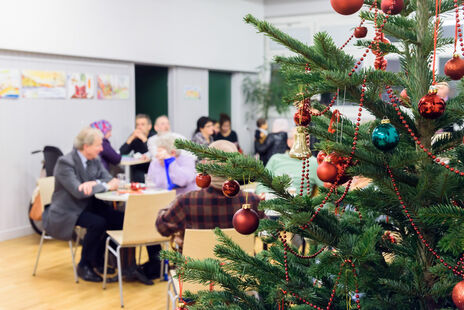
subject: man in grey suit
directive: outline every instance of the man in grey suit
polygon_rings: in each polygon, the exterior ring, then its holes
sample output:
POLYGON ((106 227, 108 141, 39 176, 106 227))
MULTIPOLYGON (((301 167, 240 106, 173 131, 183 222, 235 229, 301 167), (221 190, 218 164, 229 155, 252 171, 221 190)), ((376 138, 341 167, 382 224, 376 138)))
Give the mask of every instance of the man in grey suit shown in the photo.
POLYGON ((50 207, 43 213, 43 224, 47 233, 56 239, 71 240, 74 226, 78 225, 86 228, 87 232, 83 241, 81 259, 77 270, 80 277, 86 281, 99 282, 103 280, 92 268, 102 268, 105 242, 105 232, 109 229, 122 229, 124 213, 114 210, 92 196, 97 193, 109 190, 116 190, 118 186, 118 180, 113 178, 103 166, 98 156, 102 149, 102 135, 99 130, 87 127, 80 132, 74 142, 74 149, 69 153, 59 158, 54 170, 55 182, 55 188, 50 207))

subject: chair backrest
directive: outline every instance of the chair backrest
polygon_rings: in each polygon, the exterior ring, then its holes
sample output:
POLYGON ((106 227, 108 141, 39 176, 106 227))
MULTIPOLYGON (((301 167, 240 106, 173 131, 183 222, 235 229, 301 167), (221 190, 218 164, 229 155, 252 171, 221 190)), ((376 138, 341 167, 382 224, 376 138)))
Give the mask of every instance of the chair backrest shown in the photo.
MULTIPOLYGON (((195 259, 215 258, 214 253, 214 246, 219 243, 217 237, 214 233, 214 230, 206 229, 203 230, 199 229, 186 229, 185 231, 183 247, 183 255, 195 259)), ((252 255, 254 254, 254 244, 255 238, 254 234, 248 235, 243 235, 237 232, 234 228, 229 229, 222 229, 225 235, 232 239, 234 243, 240 246, 247 254, 252 255)), ((200 290, 206 290, 211 288, 198 283, 184 282, 183 283, 184 289, 194 293, 198 292, 200 290)), ((220 290, 219 286, 214 286, 214 290, 220 290)))
POLYGON ((46 173, 46 177, 53 176, 53 174, 54 168, 59 157, 63 155, 63 154, 59 148, 52 146, 45 146, 43 150, 44 160, 44 166, 46 173))
POLYGON ((175 199, 176 195, 175 191, 167 191, 163 192, 150 194, 130 195, 127 202, 125 212, 123 228, 123 244, 136 244, 163 241, 169 240, 169 238, 160 235, 155 226, 156 220, 159 210, 166 208, 175 199))
MULTIPOLYGON (((219 243, 213 229, 186 229, 185 231, 183 247, 183 255, 196 259, 214 258, 214 246, 219 243)), ((248 235, 243 235, 239 233, 233 228, 226 229, 222 229, 225 235, 229 237, 247 253, 250 255, 254 255, 254 240, 255 238, 254 234, 248 235)))
POLYGON ((55 178, 53 177, 47 177, 43 178, 39 178, 37 182, 38 183, 39 191, 40 196, 42 204, 42 210, 43 210, 45 206, 51 203, 52 196, 54 191, 55 183, 55 178))

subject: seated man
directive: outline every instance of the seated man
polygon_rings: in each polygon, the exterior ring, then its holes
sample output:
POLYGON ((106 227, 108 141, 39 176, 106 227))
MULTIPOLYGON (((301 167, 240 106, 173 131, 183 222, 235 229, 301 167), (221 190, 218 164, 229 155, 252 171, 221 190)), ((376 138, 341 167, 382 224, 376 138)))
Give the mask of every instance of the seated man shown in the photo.
MULTIPOLYGON (((152 122, 149 116, 145 114, 136 114, 136 128, 124 144, 120 148, 120 155, 126 155, 132 152, 142 154, 142 158, 146 158, 148 154, 148 148, 147 143, 149 138, 154 135, 154 131, 152 129, 152 122)), ((149 164, 145 163, 131 166, 131 182, 145 182, 144 177, 148 170, 149 164)))
POLYGON ((195 163, 195 158, 187 155, 176 149, 174 145, 174 142, 177 137, 171 133, 165 133, 157 136, 156 143, 156 151, 155 158, 151 161, 148 173, 148 177, 154 184, 156 188, 161 188, 170 190, 175 189, 177 195, 179 195, 197 189, 195 180, 196 176, 195 163))
MULTIPOLYGON (((157 153, 158 153, 157 140, 161 135, 168 133, 174 135, 175 139, 187 139, 180 134, 172 132, 170 127, 170 123, 168 117, 163 115, 156 118, 154 128, 157 133, 149 138, 147 144, 150 155, 153 159, 155 158, 157 153)), ((197 158, 193 154, 189 152, 184 150, 179 150, 182 154, 191 156, 197 158)))
MULTIPOLYGON (((256 211, 260 200, 258 196, 254 194, 241 191, 235 196, 231 198, 227 198, 222 192, 222 184, 226 179, 221 177, 211 176, 211 185, 207 188, 195 191, 192 191, 177 197, 175 201, 171 204, 169 208, 163 209, 159 212, 156 223, 157 230, 164 236, 169 236, 180 232, 180 237, 175 239, 175 242, 182 247, 183 239, 183 233, 186 228, 191 229, 213 229, 217 227, 222 228, 233 228, 232 219, 236 211, 239 210, 246 201, 246 195, 248 195, 248 202, 256 211)), ((228 152, 238 152, 237 148, 233 143, 223 140, 219 140, 212 143, 209 147, 228 152)))
POLYGON ((121 229, 123 224, 123 213, 117 211, 93 197, 94 194, 110 190, 116 190, 118 186, 118 179, 113 179, 97 157, 102 150, 102 142, 103 136, 100 130, 87 127, 78 134, 74 142, 74 149, 69 153, 59 158, 54 169, 55 187, 50 207, 43 213, 43 224, 47 233, 56 239, 71 240, 74 227, 78 225, 86 228, 87 232, 83 241, 81 259, 77 269, 78 276, 86 281, 99 282, 103 279, 92 268, 103 268, 103 256, 105 244, 105 232, 109 229, 121 229))
MULTIPOLYGON (((296 190, 300 189, 302 170, 302 160, 290 157, 288 151, 283 154, 274 154, 266 164, 266 168, 274 174, 274 175, 279 176, 286 174, 292 179, 292 187, 296 190)), ((309 181, 312 186, 323 186, 324 184, 317 176, 316 171, 318 166, 316 158, 313 156, 309 158, 309 181)), ((293 131, 288 133, 287 144, 290 149, 292 148, 294 141, 294 135, 296 130, 295 127, 293 131)), ((262 194, 272 191, 260 183, 256 188, 256 194, 262 194)))

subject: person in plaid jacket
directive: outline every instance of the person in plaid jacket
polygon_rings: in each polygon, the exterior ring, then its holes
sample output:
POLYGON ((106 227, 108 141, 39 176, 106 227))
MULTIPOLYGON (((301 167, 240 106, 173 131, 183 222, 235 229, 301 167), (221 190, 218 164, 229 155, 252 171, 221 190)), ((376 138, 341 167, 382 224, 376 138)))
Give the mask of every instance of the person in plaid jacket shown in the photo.
MULTIPOLYGON (((233 228, 232 219, 235 213, 247 202, 257 211, 257 207, 260 201, 260 197, 254 194, 241 191, 235 196, 231 198, 226 197, 222 192, 222 185, 226 178, 212 176, 211 184, 208 188, 192 191, 179 196, 171 204, 168 208, 160 210, 156 222, 156 226, 160 234, 164 236, 171 236, 175 235, 174 240, 176 244, 182 247, 183 239, 183 233, 185 229, 213 229, 217 227, 222 228, 233 228)), ((238 152, 237 147, 231 142, 224 140, 219 140, 212 143, 209 147, 228 152, 238 152)), ((263 217, 263 213, 259 211, 260 217, 263 217)))

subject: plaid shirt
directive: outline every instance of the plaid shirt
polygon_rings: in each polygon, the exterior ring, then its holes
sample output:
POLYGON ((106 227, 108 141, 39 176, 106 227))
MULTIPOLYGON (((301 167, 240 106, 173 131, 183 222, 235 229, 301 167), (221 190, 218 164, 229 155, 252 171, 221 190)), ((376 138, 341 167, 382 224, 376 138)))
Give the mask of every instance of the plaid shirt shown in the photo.
MULTIPOLYGON (((236 211, 240 209, 246 200, 246 193, 242 191, 232 198, 225 197, 221 190, 210 187, 209 188, 189 192, 179 196, 171 204, 169 208, 160 210, 156 222, 156 226, 160 234, 165 236, 169 236, 177 232, 182 232, 186 229, 213 229, 217 227, 222 228, 233 228, 232 219, 236 211)), ((257 211, 257 207, 260 201, 259 197, 252 193, 248 193, 248 203, 251 204, 252 208, 257 211)), ((261 218, 263 215, 259 212, 261 218)))

